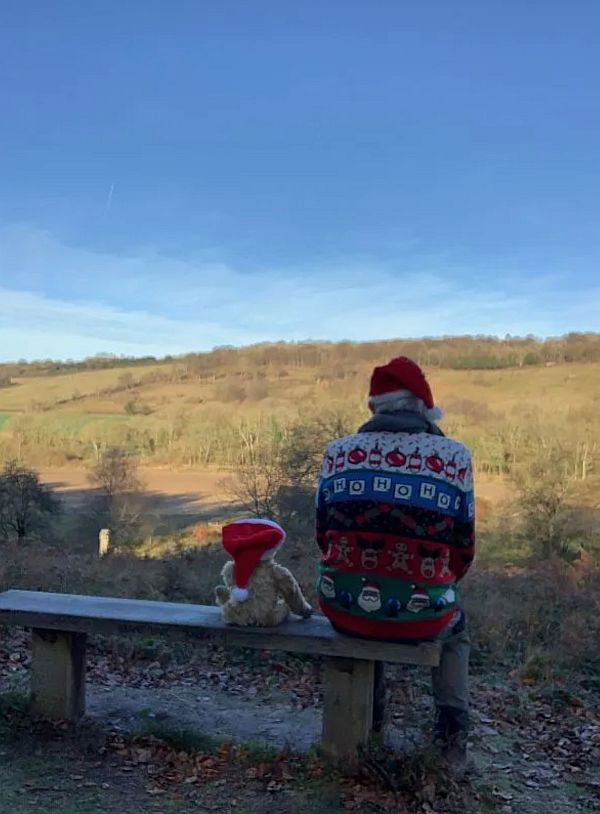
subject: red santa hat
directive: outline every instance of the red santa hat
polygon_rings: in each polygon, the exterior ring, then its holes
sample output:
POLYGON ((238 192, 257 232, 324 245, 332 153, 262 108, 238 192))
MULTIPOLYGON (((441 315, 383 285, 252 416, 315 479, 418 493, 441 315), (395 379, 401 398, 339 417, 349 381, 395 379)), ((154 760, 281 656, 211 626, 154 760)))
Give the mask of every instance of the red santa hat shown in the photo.
POLYGON ((222 542, 225 549, 234 561, 234 577, 235 585, 231 592, 232 599, 238 602, 244 602, 248 597, 248 584, 257 564, 261 561, 272 557, 285 540, 286 535, 283 529, 276 523, 270 520, 252 518, 236 521, 227 525, 222 528, 222 542))
POLYGON ((374 369, 371 379, 369 395, 369 406, 373 412, 384 412, 393 407, 394 403, 400 401, 408 396, 414 396, 423 403, 423 414, 432 421, 438 420, 442 415, 441 409, 435 406, 430 386, 423 371, 417 363, 406 357, 396 357, 387 364, 374 369))

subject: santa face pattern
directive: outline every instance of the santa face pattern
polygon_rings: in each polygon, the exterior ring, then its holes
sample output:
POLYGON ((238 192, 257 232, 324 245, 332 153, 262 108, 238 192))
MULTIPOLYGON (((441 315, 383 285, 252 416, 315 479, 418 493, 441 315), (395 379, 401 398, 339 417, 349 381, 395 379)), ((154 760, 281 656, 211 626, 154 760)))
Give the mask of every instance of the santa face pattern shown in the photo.
POLYGON ((320 593, 327 599, 335 599, 336 593, 335 587, 335 583, 333 577, 329 574, 325 573, 321 575, 320 584, 320 593))
POLYGON ((412 613, 416 613, 429 607, 430 605, 430 598, 425 589, 415 587, 411 595, 406 607, 407 610, 412 613))
POLYGON ((362 589, 357 599, 357 603, 362 610, 368 613, 372 613, 381 609, 382 605, 381 595, 379 587, 374 583, 366 583, 362 589))
POLYGON ((319 586, 322 606, 350 610, 354 613, 373 619, 383 620, 408 618, 413 619, 434 618, 446 612, 456 604, 457 594, 455 584, 439 585, 409 582, 399 582, 389 577, 379 577, 375 580, 361 578, 358 574, 351 572, 340 572, 333 576, 331 571, 322 567, 319 586))

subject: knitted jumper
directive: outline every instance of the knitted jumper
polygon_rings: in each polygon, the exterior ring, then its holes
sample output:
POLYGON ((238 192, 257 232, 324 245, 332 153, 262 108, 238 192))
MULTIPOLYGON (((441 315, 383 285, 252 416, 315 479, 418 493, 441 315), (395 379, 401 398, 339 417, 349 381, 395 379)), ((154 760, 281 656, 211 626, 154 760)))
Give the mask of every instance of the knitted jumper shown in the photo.
POLYGON ((458 594, 457 584, 469 567, 474 555, 474 501, 470 452, 461 444, 444 436, 438 428, 414 412, 391 415, 377 415, 356 434, 333 441, 326 450, 317 491, 317 541, 322 552, 319 587, 321 609, 339 631, 384 640, 430 639, 435 637, 449 622, 457 610, 458 594))

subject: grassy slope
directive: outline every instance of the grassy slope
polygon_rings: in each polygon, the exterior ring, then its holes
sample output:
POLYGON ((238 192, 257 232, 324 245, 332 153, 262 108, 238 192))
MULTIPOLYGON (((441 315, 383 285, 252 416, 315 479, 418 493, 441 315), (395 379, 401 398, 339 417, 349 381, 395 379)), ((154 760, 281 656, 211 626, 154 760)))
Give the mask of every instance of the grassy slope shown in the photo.
MULTIPOLYGON (((466 398, 484 404, 496 411, 508 411, 537 402, 549 406, 567 401, 572 408, 582 407, 600 398, 600 365, 592 363, 490 371, 431 370, 430 377, 438 402, 446 405, 466 398)), ((106 415, 124 415, 124 405, 132 396, 132 391, 122 391, 107 395, 99 395, 100 389, 115 386, 127 368, 102 371, 23 379, 14 386, 0 390, 0 423, 10 413, 27 411, 33 403, 71 399, 75 393, 82 397, 45 411, 45 415, 58 415, 75 426, 79 416, 87 416, 90 421, 106 415)), ((314 393, 320 402, 327 396, 336 399, 347 395, 359 401, 368 384, 368 367, 358 369, 355 379, 319 385, 315 383, 315 371, 310 368, 294 369, 289 377, 281 380, 269 379, 269 396, 259 402, 246 401, 234 409, 241 414, 248 415, 271 410, 279 412, 295 405, 314 393)), ((215 398, 215 385, 211 382, 185 381, 149 384, 136 387, 134 393, 159 414, 170 412, 175 406, 192 412, 202 406, 219 405, 215 398)))
MULTIPOLYGON (((148 374, 161 366, 138 368, 120 368, 98 371, 87 371, 71 374, 15 379, 16 383, 13 387, 3 388, 0 392, 0 410, 7 411, 22 411, 28 409, 33 401, 41 402, 49 400, 70 399, 76 393, 90 397, 90 401, 100 401, 96 395, 98 391, 108 387, 115 386, 122 375, 129 373, 133 375, 148 374)), ((91 411, 86 408, 85 412, 91 411)))
MULTIPOLYGON (((0 455, 22 455, 29 465, 40 468, 66 465, 71 461, 91 460, 91 444, 112 444, 136 449, 149 465, 201 468, 231 466, 238 458, 237 424, 244 420, 255 426, 258 418, 264 418, 262 433, 268 436, 271 416, 284 424, 336 405, 349 413, 350 427, 367 414, 365 397, 371 366, 364 363, 349 365, 353 375, 343 380, 317 380, 322 371, 311 367, 289 368, 283 379, 278 369, 266 368, 267 397, 252 400, 256 369, 218 371, 218 379, 152 382, 118 389, 119 381, 129 372, 135 381, 153 371, 172 373, 172 365, 98 371, 22 379, 13 387, 0 389, 0 455), (240 403, 226 399, 227 383, 246 388, 249 397, 240 403), (133 398, 150 409, 149 415, 127 415, 126 406, 133 398), (54 405, 42 410, 31 405, 54 405), (113 387, 115 392, 100 392, 113 387)), ((428 371, 437 400, 447 411, 442 428, 472 448, 479 476, 496 475, 503 459, 508 432, 522 438, 537 430, 574 448, 581 440, 593 438, 600 428, 596 406, 600 399, 600 362, 484 371, 432 370, 428 371)))

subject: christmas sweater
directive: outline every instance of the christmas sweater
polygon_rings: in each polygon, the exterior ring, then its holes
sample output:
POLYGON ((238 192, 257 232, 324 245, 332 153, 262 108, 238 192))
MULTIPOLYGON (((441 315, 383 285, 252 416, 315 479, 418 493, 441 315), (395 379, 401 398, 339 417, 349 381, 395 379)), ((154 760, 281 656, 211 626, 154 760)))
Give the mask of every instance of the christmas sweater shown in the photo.
POLYGON ((474 502, 471 457, 464 445, 445 437, 434 427, 435 432, 363 431, 334 441, 328 447, 323 461, 317 492, 317 541, 322 553, 320 567, 319 598, 322 611, 339 631, 384 640, 432 639, 449 623, 456 612, 459 599, 457 584, 469 567, 474 555, 474 502))

